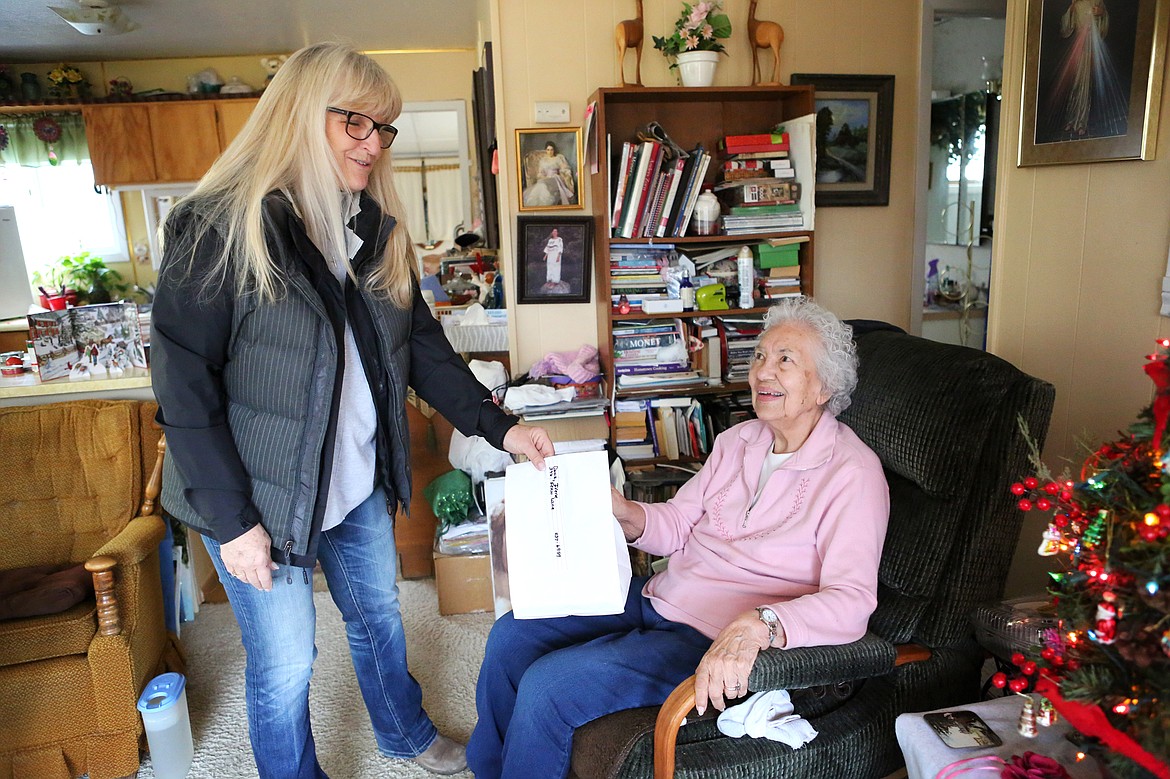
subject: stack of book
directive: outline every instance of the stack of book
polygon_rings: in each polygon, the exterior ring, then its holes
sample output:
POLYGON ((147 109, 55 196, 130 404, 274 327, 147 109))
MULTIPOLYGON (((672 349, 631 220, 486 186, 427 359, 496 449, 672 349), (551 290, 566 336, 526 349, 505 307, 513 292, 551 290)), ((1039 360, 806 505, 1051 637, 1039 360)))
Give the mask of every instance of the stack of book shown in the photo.
POLYGON ((642 312, 645 300, 667 299, 666 284, 659 269, 669 264, 674 253, 673 246, 620 245, 612 244, 610 250, 610 281, 612 310, 618 313, 620 300, 624 294, 632 312, 642 312))
POLYGON ((702 378, 691 368, 685 327, 680 319, 671 320, 615 322, 613 329, 613 366, 618 389, 662 387, 702 383, 702 378))
POLYGON ((762 276, 764 296, 768 301, 788 297, 796 297, 802 294, 799 255, 802 243, 808 243, 808 236, 792 236, 772 239, 753 247, 753 251, 762 276))
POLYGON ((737 317, 725 316, 717 319, 725 369, 725 377, 728 382, 746 382, 755 349, 759 342, 763 327, 762 316, 749 316, 737 317))
POLYGON ((713 439, 710 433, 710 427, 701 404, 693 398, 680 396, 617 400, 615 404, 614 433, 618 455, 624 460, 636 460, 657 457, 673 460, 684 459, 700 459, 708 454, 713 439))
POLYGON ((655 447, 648 422, 648 401, 617 400, 614 406, 613 423, 617 454, 623 461, 651 459, 657 456, 655 447))
POLYGON ((683 157, 656 141, 625 142, 613 178, 611 229, 613 237, 635 238, 642 237, 675 237, 684 235, 711 158, 701 144, 683 157))
POLYGON ((804 223, 799 206, 801 188, 789 157, 789 139, 786 133, 725 136, 719 143, 727 157, 722 166, 722 179, 714 188, 724 202, 726 212, 723 218, 723 233, 733 235, 803 229, 804 223))

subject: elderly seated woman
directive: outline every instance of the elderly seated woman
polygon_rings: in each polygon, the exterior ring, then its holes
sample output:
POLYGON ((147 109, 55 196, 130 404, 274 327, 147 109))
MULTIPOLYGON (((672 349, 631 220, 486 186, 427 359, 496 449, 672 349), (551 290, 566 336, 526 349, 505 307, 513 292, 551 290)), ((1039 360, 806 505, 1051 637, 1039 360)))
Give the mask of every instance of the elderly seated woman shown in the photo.
POLYGON ((717 709, 746 694, 746 680, 761 649, 849 643, 863 637, 876 602, 877 574, 889 513, 888 487, 878 457, 835 415, 848 407, 857 379, 857 359, 850 328, 811 299, 784 299, 770 310, 750 368, 749 383, 757 419, 738 424, 719 435, 702 470, 662 505, 632 502, 613 491, 613 511, 627 539, 635 548, 671 558, 665 572, 633 582, 623 614, 530 620, 501 617, 490 634, 477 686, 478 722, 466 751, 475 777, 563 777, 567 774, 574 728, 615 711, 662 704, 675 686, 694 672, 697 707, 702 714, 709 702, 717 709))

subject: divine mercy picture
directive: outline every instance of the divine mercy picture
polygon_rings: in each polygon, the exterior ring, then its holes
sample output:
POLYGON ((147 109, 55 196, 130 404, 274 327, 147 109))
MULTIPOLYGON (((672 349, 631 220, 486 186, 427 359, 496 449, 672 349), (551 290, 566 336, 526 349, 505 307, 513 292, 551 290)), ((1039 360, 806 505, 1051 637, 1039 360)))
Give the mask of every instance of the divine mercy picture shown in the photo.
POLYGON ((1092 162, 1131 159, 1154 159, 1155 153, 1168 15, 1158 10, 1162 0, 1028 0, 1027 8, 1021 126, 1018 165, 1030 165, 1092 162))
POLYGON ((1111 0, 1044 0, 1042 14, 1040 48, 1038 106, 1035 140, 1039 143, 1121 136, 1128 132, 1128 118, 1138 10, 1136 3, 1111 0))

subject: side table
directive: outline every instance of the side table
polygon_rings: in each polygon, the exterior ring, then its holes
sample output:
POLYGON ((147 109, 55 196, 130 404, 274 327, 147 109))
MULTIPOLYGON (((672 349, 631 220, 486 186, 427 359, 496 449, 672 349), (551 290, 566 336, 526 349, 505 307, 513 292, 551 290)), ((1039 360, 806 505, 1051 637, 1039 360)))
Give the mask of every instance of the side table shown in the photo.
POLYGON ((1038 737, 1031 739, 1020 736, 1016 729, 1023 702, 1018 694, 992 700, 944 708, 936 711, 968 710, 974 712, 987 723, 1003 742, 1000 747, 980 748, 954 748, 947 746, 923 718, 923 713, 905 713, 897 717, 895 726, 897 739, 904 756, 909 779, 934 779, 940 770, 957 760, 984 755, 996 755, 1010 761, 1011 755, 1021 755, 1026 751, 1045 755, 1059 761, 1074 779, 1099 779, 1100 773, 1094 760, 1088 759, 1080 762, 1076 760, 1077 748, 1064 737, 1071 728, 1062 720, 1049 727, 1040 727, 1038 737))

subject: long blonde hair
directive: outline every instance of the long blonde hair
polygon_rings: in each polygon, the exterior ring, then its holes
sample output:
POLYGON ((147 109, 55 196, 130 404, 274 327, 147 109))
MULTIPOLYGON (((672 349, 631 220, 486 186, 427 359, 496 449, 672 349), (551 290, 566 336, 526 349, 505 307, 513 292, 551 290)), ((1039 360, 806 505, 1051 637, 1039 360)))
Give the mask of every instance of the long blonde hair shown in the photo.
MULTIPOLYGON (((243 129, 184 201, 201 215, 191 249, 212 225, 221 231, 225 247, 205 276, 208 284, 231 281, 238 295, 254 291, 262 301, 271 302, 283 295, 286 281, 266 246, 262 199, 274 190, 283 193, 305 224, 308 236, 325 255, 348 258, 341 208, 345 178, 327 140, 325 125, 328 106, 341 106, 394 121, 402 110, 401 94, 387 73, 373 60, 346 45, 320 42, 295 52, 271 80, 243 129)), ((372 289, 403 309, 411 304, 415 256, 403 218, 402 204, 394 186, 389 150, 373 165, 365 191, 384 213, 400 219, 371 278, 372 289)))

